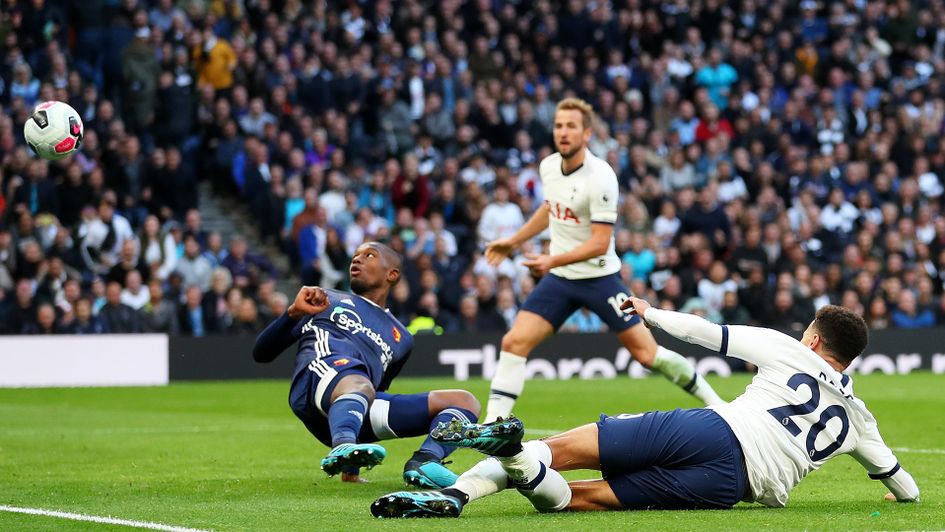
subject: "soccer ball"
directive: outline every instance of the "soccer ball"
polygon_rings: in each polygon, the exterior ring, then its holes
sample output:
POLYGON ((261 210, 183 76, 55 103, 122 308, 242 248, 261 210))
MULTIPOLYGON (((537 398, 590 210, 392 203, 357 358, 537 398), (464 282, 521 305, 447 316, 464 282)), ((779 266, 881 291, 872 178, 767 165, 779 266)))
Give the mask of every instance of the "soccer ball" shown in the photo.
POLYGON ((50 160, 61 160, 80 149, 84 128, 80 115, 68 104, 58 101, 47 101, 37 105, 24 125, 24 135, 27 143, 30 147, 39 157, 50 160))

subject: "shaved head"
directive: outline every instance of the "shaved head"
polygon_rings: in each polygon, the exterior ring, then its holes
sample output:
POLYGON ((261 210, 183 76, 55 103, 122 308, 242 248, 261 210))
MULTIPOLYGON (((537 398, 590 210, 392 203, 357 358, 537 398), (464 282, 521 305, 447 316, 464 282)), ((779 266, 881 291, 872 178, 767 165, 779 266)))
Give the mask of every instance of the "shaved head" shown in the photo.
POLYGON ((362 246, 372 247, 380 252, 387 267, 391 269, 395 269, 399 270, 402 268, 403 258, 398 252, 386 244, 375 241, 362 243, 362 246))
POLYGON ((355 252, 349 271, 351 275, 351 287, 353 292, 362 295, 381 286, 386 286, 388 290, 400 280, 403 259, 400 254, 387 245, 376 241, 370 241, 360 245, 355 252))

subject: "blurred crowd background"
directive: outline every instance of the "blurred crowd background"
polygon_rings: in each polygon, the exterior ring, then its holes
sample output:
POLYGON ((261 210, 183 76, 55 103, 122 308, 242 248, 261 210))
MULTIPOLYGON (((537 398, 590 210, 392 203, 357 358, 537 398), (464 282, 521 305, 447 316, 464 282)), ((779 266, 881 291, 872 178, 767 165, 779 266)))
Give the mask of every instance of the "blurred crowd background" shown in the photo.
MULTIPOLYGON (((162 331, 199 335, 221 332, 252 335, 288 304, 275 282, 279 276, 344 289, 349 256, 364 239, 385 240, 407 256, 404 276, 388 305, 413 331, 503 331, 535 283, 518 257, 493 269, 482 258, 483 243, 513 233, 543 200, 536 164, 553 150, 551 132, 555 102, 572 94, 591 102, 599 113, 589 150, 613 165, 622 189, 616 241, 628 287, 662 306, 701 314, 712 320, 799 330, 823 304, 836 303, 861 311, 872 327, 926 327, 945 323, 945 218, 942 211, 945 169, 945 4, 941 1, 634 0, 609 2, 492 1, 108 0, 1 0, 0 31, 0 331, 10 334, 162 331), (69 102, 86 123, 82 151, 63 163, 38 162, 24 145, 21 127, 35 103, 54 99, 69 102), (279 271, 237 235, 227 240, 201 227, 197 181, 212 182, 214 193, 243 198, 262 237, 290 257, 291 271, 279 271)), ((583 332, 606 330, 598 318, 579 310, 563 328, 583 332)), ((540 252, 547 243, 539 237, 521 251, 540 252)))

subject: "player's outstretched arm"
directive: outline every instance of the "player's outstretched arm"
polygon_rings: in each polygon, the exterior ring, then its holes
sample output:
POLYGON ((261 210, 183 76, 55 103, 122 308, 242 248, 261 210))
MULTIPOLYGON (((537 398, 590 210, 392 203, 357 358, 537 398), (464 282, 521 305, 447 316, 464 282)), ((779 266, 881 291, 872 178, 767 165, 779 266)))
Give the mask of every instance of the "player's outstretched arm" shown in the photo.
POLYGON ((716 325, 696 315, 653 308, 644 300, 631 296, 620 307, 625 311, 638 314, 648 327, 658 327, 678 339, 716 351, 725 356, 735 357, 760 367, 775 363, 779 354, 786 348, 796 348, 800 343, 793 338, 781 332, 766 328, 741 325, 716 325), (759 349, 759 346, 767 346, 767 349, 759 349))
POLYGON ((621 305, 621 309, 629 313, 637 313, 648 327, 657 327, 677 338, 687 342, 702 346, 718 352, 722 346, 723 336, 723 327, 695 315, 653 308, 647 301, 636 297, 630 297, 621 305))
POLYGON ((323 289, 316 287, 302 287, 296 297, 294 302, 288 307, 287 312, 268 325, 257 338, 253 351, 254 361, 265 363, 270 362, 276 358, 286 349, 299 339, 293 332, 295 326, 302 317, 318 313, 324 310, 329 304, 327 294, 323 289))
POLYGON ((486 247, 485 256, 489 263, 495 266, 511 255, 511 253, 525 242, 537 235, 547 228, 549 224, 549 214, 548 207, 542 204, 533 214, 529 219, 516 233, 509 237, 489 242, 486 247))
POLYGON ((900 466, 898 459, 882 438, 875 420, 870 419, 867 423, 856 448, 850 453, 866 470, 871 480, 880 480, 890 492, 886 496, 887 500, 902 502, 918 502, 920 493, 918 487, 912 476, 900 466))

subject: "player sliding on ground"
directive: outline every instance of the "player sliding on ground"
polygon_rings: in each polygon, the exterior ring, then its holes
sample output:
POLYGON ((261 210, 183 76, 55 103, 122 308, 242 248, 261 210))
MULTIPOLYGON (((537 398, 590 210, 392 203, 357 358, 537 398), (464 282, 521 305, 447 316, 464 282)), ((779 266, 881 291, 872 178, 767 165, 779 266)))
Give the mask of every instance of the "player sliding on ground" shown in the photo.
POLYGON ((770 329, 742 326, 720 326, 692 315, 652 308, 643 299, 631 298, 622 306, 641 315, 647 326, 658 327, 675 337, 757 365, 759 371, 743 394, 731 402, 706 408, 603 417, 598 421, 544 440, 521 442, 525 427, 514 417, 486 425, 452 422, 433 429, 434 438, 447 444, 477 449, 492 456, 463 474, 451 488, 440 491, 391 493, 374 501, 371 512, 377 517, 458 516, 467 503, 511 486, 518 489, 540 511, 564 511, 659 509, 724 509, 746 500, 773 507, 785 507, 789 493, 806 475, 837 455, 850 454, 865 468, 870 478, 880 480, 891 492, 885 498, 904 502, 919 500, 919 488, 881 438, 876 421, 863 402, 854 396, 850 377, 841 373, 864 350, 869 336, 863 318, 840 306, 826 306, 819 310, 800 341, 770 329), (602 479, 567 483, 557 471, 590 469, 602 471, 602 479))
POLYGON ((618 184, 616 175, 607 162, 594 156, 586 147, 591 137, 594 112, 588 103, 575 97, 559 102, 555 115, 553 138, 557 152, 541 161, 539 168, 545 199, 544 203, 514 235, 488 244, 485 254, 491 264, 498 265, 523 243, 550 227, 551 255, 527 256, 526 266, 542 278, 523 305, 511 328, 502 339, 499 361, 492 382, 484 422, 508 416, 524 387, 527 357, 531 351, 556 331, 574 311, 584 306, 599 316, 638 362, 650 369, 658 372, 708 405, 722 403, 721 399, 685 358, 675 352, 658 345, 650 332, 639 324, 638 317, 622 313, 620 306, 628 296, 620 277, 621 262, 615 251, 613 227, 617 219, 618 184))
MULTIPOLYGON (((271 362, 291 345, 297 343, 296 362, 289 397, 291 409, 317 440, 332 448, 320 467, 331 476, 341 473, 344 481, 359 481, 359 467, 374 467, 386 457, 385 448, 371 442, 386 439, 427 435, 431 427, 455 420, 474 424, 479 412, 479 404, 470 393, 462 390, 443 390, 406 395, 384 393, 405 363, 412 349, 413 339, 405 327, 384 308, 390 290, 400 279, 401 257, 384 243, 368 242, 357 248, 350 265, 351 293, 303 286, 286 313, 271 323, 257 338, 252 356, 259 362, 271 362)), ((432 488, 450 486, 457 476, 440 463, 453 450, 428 437, 407 463, 404 470, 404 481, 414 486, 432 488)))

